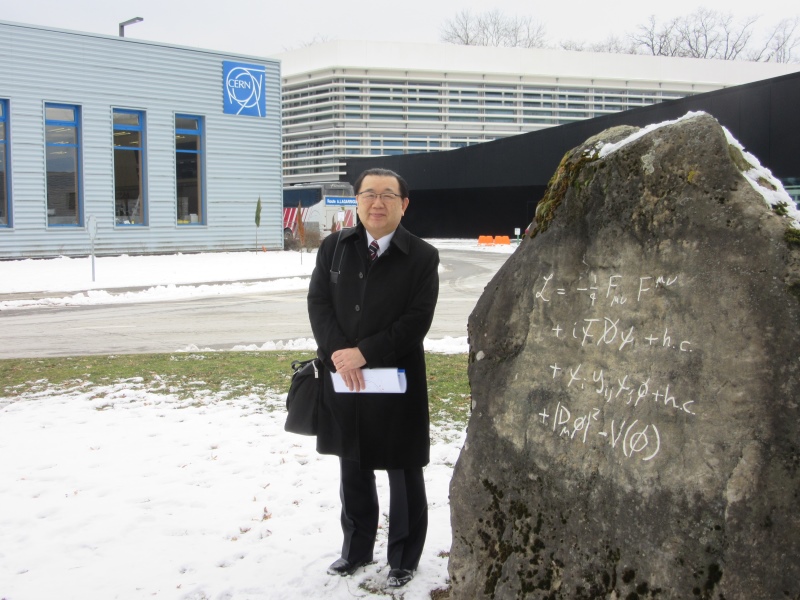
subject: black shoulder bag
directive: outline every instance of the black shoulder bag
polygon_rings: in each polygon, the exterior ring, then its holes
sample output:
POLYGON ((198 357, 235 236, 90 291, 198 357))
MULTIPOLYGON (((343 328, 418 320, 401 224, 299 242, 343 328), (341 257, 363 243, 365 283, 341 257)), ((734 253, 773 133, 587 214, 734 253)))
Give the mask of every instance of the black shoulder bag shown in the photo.
POLYGON ((317 358, 303 361, 295 360, 291 366, 293 370, 292 378, 286 401, 287 415, 284 429, 288 432, 304 435, 316 436, 317 430, 318 406, 321 399, 323 386, 321 361, 317 358))
MULTIPOLYGON (((324 383, 323 378, 324 366, 319 357, 303 361, 297 360, 293 361, 291 365, 293 372, 289 390, 286 399, 287 417, 284 428, 287 432, 311 436, 316 435, 319 404, 322 400, 324 383)), ((339 238, 337 240, 330 272, 331 283, 337 284, 338 272, 333 272, 333 266, 339 253, 338 267, 340 271, 342 258, 339 252, 339 238)))

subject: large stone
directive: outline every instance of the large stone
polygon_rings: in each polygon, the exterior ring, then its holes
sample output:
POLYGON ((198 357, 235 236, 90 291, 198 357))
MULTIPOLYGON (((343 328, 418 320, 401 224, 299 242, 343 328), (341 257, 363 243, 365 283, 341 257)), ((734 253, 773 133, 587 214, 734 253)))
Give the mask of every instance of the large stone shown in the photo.
MULTIPOLYGON (((751 164, 710 115, 696 114, 636 135, 624 144, 610 145, 631 134, 631 129, 610 130, 566 154, 539 207, 534 229, 488 285, 469 320, 470 366, 473 407, 467 437, 451 483, 452 546, 449 565, 452 598, 800 599, 800 345, 800 251, 786 205, 771 207, 742 174, 751 164)), ((759 182, 769 189, 768 173, 759 182)))

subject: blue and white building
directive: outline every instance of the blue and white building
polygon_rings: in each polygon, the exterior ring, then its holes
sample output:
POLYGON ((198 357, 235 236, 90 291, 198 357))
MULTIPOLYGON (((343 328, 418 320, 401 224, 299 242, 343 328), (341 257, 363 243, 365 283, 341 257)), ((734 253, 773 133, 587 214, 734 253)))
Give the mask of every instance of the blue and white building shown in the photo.
POLYGON ((185 252, 282 247, 282 209, 280 63, 276 60, 0 21, 0 258, 88 254, 92 248, 99 254, 185 252), (254 223, 258 198, 262 206, 259 230, 254 223))

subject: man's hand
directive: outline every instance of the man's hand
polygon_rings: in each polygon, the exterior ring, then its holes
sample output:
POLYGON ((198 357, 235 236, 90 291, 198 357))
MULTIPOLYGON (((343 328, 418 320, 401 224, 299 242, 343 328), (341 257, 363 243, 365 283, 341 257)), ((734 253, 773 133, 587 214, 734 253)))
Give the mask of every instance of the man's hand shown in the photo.
POLYGON ((361 369, 366 363, 365 359, 358 348, 347 348, 335 351, 331 357, 335 367, 350 391, 358 392, 365 388, 365 384, 363 374, 361 369))

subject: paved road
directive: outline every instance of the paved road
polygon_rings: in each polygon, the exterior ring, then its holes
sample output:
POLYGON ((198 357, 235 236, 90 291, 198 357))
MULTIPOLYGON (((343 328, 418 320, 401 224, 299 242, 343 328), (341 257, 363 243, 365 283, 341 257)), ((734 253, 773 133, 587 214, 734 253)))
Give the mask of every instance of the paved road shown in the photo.
MULTIPOLYGON (((194 345, 202 349, 228 350, 238 345, 262 345, 266 342, 312 337, 306 310, 306 291, 280 292, 151 303, 12 310, 0 312, 0 358, 18 358, 99 354, 122 354, 178 351, 194 345)), ((445 270, 440 277, 440 295, 432 327, 428 337, 435 339, 466 336, 466 321, 485 286, 510 255, 500 253, 442 249, 439 254, 445 270)))

